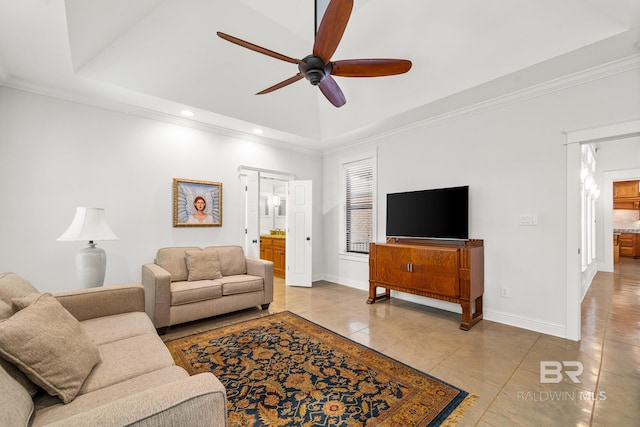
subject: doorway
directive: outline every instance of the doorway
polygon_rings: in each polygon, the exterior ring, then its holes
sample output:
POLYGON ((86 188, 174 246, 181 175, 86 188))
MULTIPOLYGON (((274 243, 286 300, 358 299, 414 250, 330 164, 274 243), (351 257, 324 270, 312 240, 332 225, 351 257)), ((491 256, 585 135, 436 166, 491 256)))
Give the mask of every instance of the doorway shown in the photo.
MULTIPOLYGON (((640 118, 599 127, 575 131, 566 132, 567 173, 566 177, 567 189, 566 222, 566 258, 567 262, 566 277, 566 294, 567 298, 565 338, 579 341, 581 336, 580 330, 581 324, 581 304, 584 294, 583 289, 587 289, 582 282, 582 243, 581 212, 581 189, 582 183, 580 178, 581 162, 581 144, 598 143, 636 137, 640 136, 640 118)), ((612 187, 605 184, 602 188, 604 207, 604 212, 612 211, 612 187)), ((613 259, 613 239, 603 239, 606 260, 607 253, 613 259)))
MULTIPOLYGON (((275 194, 283 194, 274 192, 274 182, 287 183, 294 179, 293 175, 281 172, 245 166, 239 166, 239 173, 241 198, 244 202, 244 251, 249 257, 260 258, 260 235, 265 231, 277 228, 276 225, 283 225, 282 229, 286 228, 286 201, 284 207, 281 215, 278 207, 278 220, 276 221, 274 215, 274 208, 275 194), (270 200, 267 196, 271 195, 270 200)), ((278 192, 282 190, 282 185, 278 185, 278 192)), ((279 199, 281 204, 283 199, 279 199)), ((284 196, 286 200, 286 191, 284 196)))
POLYGON ((244 202, 244 250, 248 257, 262 258, 269 253, 279 258, 274 259, 274 272, 277 260, 280 272, 284 271, 285 284, 289 285, 310 287, 312 282, 312 212, 312 181, 295 181, 294 176, 284 173, 242 166, 239 169, 240 186, 242 193, 241 198, 244 202), (271 251, 261 250, 261 240, 271 242, 271 251))

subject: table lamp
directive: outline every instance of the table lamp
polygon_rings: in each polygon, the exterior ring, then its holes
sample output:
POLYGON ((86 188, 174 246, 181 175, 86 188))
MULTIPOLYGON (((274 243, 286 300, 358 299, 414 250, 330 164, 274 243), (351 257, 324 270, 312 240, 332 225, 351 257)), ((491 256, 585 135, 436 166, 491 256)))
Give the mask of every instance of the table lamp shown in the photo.
POLYGON ((74 219, 69 227, 57 240, 60 241, 88 241, 88 247, 82 249, 76 256, 76 273, 79 284, 85 287, 90 287, 103 286, 106 268, 106 254, 103 249, 96 247, 95 241, 102 240, 117 240, 118 238, 109 227, 105 219, 105 213, 103 208, 97 208, 77 207, 74 219))

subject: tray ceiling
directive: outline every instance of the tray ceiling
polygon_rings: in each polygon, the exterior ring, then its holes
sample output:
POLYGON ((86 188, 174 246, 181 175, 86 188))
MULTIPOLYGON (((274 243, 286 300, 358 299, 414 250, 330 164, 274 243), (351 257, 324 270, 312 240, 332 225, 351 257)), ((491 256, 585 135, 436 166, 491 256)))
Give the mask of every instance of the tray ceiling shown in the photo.
POLYGON ((336 78, 347 99, 347 104, 337 110, 305 79, 267 95, 255 96, 257 92, 297 73, 297 66, 241 48, 215 36, 218 30, 298 59, 310 54, 313 43, 314 7, 313 0, 242 0, 238 1, 190 0, 71 0, 63 1, 21 0, 0 3, 0 84, 58 95, 71 99, 178 117, 184 108, 194 111, 193 122, 248 133, 255 127, 262 127, 266 138, 317 152, 448 111, 637 53, 639 0, 487 0, 480 2, 469 0, 356 0, 349 24, 333 59, 389 57, 411 59, 414 67, 405 75, 376 78, 336 78))

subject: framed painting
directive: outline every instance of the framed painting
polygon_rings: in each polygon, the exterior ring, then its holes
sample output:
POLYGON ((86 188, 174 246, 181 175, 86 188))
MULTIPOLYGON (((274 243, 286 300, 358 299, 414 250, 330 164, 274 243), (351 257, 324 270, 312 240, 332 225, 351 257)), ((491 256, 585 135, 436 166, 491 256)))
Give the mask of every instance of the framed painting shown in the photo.
POLYGON ((222 184, 223 183, 173 178, 173 227, 193 227, 222 226, 222 184))

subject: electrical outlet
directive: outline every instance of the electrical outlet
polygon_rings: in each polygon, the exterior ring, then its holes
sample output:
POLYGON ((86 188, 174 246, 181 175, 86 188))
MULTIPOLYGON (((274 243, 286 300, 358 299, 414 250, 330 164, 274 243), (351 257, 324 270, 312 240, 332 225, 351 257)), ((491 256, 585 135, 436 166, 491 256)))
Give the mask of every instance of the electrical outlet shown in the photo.
POLYGON ((501 290, 501 297, 505 298, 509 298, 510 294, 509 289, 505 287, 502 287, 501 290))

